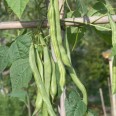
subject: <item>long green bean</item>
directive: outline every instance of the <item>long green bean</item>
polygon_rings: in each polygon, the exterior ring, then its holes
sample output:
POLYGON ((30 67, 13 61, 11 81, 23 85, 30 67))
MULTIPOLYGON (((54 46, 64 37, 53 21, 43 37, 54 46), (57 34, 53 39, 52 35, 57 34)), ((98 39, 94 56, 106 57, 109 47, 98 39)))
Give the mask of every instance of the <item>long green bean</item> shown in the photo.
POLYGON ((51 86, 50 90, 51 96, 53 101, 54 99, 55 95, 56 97, 57 92, 57 88, 56 75, 57 71, 56 73, 56 65, 52 58, 51 57, 52 65, 52 73, 51 86))
POLYGON ((38 113, 42 107, 42 100, 43 102, 42 97, 39 90, 37 93, 36 103, 35 101, 35 106, 36 106, 34 111, 33 116, 36 115, 37 111, 38 113))
POLYGON ((56 35, 57 37, 56 32, 57 34, 56 29, 55 14, 56 16, 55 12, 54 3, 53 5, 54 1, 55 0, 51 0, 50 3, 50 5, 48 13, 48 19, 50 26, 50 31, 51 39, 54 51, 58 64, 60 73, 60 84, 62 91, 65 84, 65 75, 66 73, 65 68, 62 62, 61 55, 57 40, 56 35))
POLYGON ((70 50, 68 41, 67 34, 65 34, 64 43, 64 47, 68 57, 71 63, 71 61, 70 50))
POLYGON ((42 80, 43 81, 44 80, 43 77, 43 72, 44 74, 43 68, 42 59, 41 61, 40 54, 38 52, 37 48, 36 50, 37 62, 38 69, 40 73, 42 80))
MULTIPOLYGON (((52 71, 51 66, 51 62, 49 52, 47 46, 44 46, 44 79, 45 83, 44 81, 45 85, 46 91, 50 99, 50 94, 49 96, 50 90, 50 84, 52 71)), ((48 116, 46 104, 44 102, 43 107, 42 115, 44 116, 48 116)))

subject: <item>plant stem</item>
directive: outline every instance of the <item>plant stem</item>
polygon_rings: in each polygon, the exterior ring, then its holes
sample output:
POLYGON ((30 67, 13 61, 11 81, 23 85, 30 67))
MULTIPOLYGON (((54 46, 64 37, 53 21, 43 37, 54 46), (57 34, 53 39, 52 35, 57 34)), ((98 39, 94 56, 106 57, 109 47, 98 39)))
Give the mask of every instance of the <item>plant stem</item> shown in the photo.
POLYGON ((29 95, 27 95, 27 106, 28 112, 28 116, 32 116, 31 109, 30 101, 29 96, 29 95))

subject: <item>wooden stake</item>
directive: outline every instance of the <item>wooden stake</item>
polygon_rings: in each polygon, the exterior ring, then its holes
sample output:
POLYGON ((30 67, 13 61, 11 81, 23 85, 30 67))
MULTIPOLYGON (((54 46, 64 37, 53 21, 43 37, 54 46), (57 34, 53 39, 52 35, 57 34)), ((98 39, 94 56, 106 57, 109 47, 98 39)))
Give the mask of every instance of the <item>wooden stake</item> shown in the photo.
POLYGON ((104 116, 108 116, 106 114, 106 110, 104 100, 103 95, 102 88, 99 89, 101 101, 102 103, 102 107, 104 115, 104 116))
MULTIPOLYGON (((0 30, 3 30, 16 29, 32 28, 37 28, 39 24, 39 22, 42 22, 42 28, 44 28, 49 27, 48 22, 47 20, 42 20, 44 21, 40 20, 35 20, 37 21, 14 21, 0 22, 0 30)), ((69 18, 61 19, 61 25, 66 26, 77 26, 84 23, 84 25, 87 21, 83 18, 82 17, 78 18, 69 18)), ((89 23, 96 24, 104 24, 109 23, 108 17, 106 16, 105 16, 101 18, 98 16, 91 16, 93 17, 88 17, 89 21, 89 23)), ((112 17, 115 22, 116 22, 116 15, 113 15, 112 17)), ((61 17, 63 17, 63 9, 60 16, 61 17)), ((62 6, 61 4, 60 6, 62 6)))

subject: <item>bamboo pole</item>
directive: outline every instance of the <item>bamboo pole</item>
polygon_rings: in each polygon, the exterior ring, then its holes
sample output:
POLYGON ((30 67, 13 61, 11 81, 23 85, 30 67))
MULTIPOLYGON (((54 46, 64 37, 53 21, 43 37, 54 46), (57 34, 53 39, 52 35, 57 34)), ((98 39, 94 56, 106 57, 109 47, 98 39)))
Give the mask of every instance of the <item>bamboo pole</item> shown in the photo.
MULTIPOLYGON (((65 104, 66 92, 66 87, 65 87, 61 95, 60 100, 60 116, 66 116, 65 108, 65 104)), ((64 0, 58 0, 59 2, 59 7, 60 15, 60 19, 63 20, 64 16, 64 0)), ((62 36, 62 40, 64 38, 65 32, 64 30, 61 30, 62 36)))
MULTIPOLYGON (((0 30, 16 29, 31 28, 37 28, 39 25, 40 24, 42 25, 42 29, 43 28, 49 27, 47 20, 38 20, 34 21, 14 21, 0 22, 0 30), (43 23, 40 23, 41 22, 43 23)), ((109 23, 108 17, 106 16, 105 16, 101 18, 98 16, 94 16, 90 17, 87 17, 85 20, 85 17, 73 18, 69 18, 61 19, 61 25, 66 26, 77 26, 81 24, 91 23, 96 24, 104 24, 109 23)), ((112 15, 113 20, 116 22, 116 15, 112 15)), ((63 15, 63 14, 64 13, 60 14, 63 15)))
POLYGON ((104 100, 102 88, 99 89, 101 101, 102 105, 102 109, 103 109, 104 116, 107 116, 105 105, 104 100))

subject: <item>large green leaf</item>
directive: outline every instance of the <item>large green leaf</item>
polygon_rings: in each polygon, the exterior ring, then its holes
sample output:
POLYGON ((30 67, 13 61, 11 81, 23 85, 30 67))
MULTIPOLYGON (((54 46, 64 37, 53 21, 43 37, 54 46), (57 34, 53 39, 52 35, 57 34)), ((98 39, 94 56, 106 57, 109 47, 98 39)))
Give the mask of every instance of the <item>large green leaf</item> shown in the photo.
POLYGON ((79 95, 77 95, 79 94, 73 91, 69 94, 69 96, 67 100, 66 98, 65 104, 66 112, 66 116, 84 116, 85 112, 86 114, 87 107, 81 99, 79 95))
POLYGON ((15 41, 16 42, 13 42, 9 49, 9 55, 10 61, 11 63, 19 59, 23 58, 23 59, 28 57, 29 51, 29 49, 31 42, 32 39, 30 35, 26 34, 24 35, 22 35, 18 37, 15 41))
POLYGON ((30 0, 6 0, 8 4, 8 5, 19 18, 20 18, 26 6, 29 1, 30 0))
POLYGON ((24 88, 27 88, 28 86, 29 81, 31 80, 32 74, 28 59, 28 58, 24 59, 20 59, 14 62, 11 67, 10 70, 10 75, 12 87, 12 91, 17 91, 24 88))
POLYGON ((8 63, 8 47, 4 46, 0 46, 0 73, 5 69, 8 63))
POLYGON ((92 8, 88 11, 88 15, 91 16, 95 15, 100 16, 101 16, 107 13, 107 9, 106 9, 104 4, 102 4, 104 3, 99 1, 95 3, 92 8))
MULTIPOLYGON (((111 37, 110 25, 108 24, 97 24, 97 26, 95 26, 96 30, 95 28, 96 33, 110 45, 111 45, 112 42, 111 37)), ((107 14, 107 10, 105 4, 104 6, 105 2, 103 1, 97 1, 89 11, 88 14, 88 16, 98 16, 102 18, 102 17, 106 15, 104 14, 107 14)))

